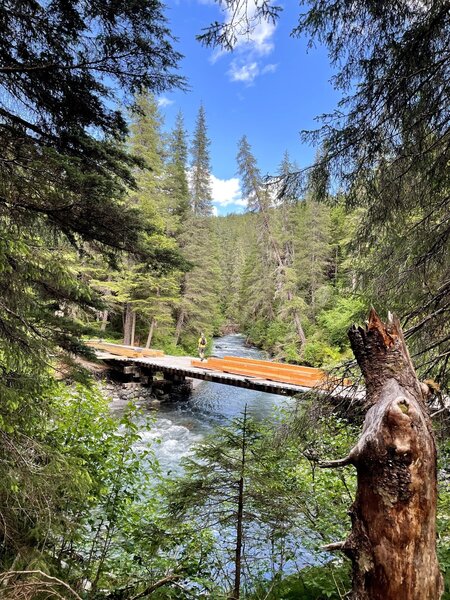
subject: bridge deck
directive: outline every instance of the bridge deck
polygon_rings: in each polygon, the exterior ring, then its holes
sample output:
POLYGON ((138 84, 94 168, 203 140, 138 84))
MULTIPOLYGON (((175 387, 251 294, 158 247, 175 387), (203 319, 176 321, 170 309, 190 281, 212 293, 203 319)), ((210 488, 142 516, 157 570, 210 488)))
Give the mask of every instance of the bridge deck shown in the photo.
MULTIPOLYGON (((90 345, 94 347, 98 358, 108 363, 113 363, 125 366, 130 365, 135 365, 144 371, 165 373, 171 377, 184 377, 215 382, 228 385, 287 396, 292 396, 309 392, 317 386, 317 393, 324 393, 324 389, 320 390, 320 381, 324 373, 317 369, 310 369, 313 374, 308 373, 304 379, 305 383, 296 377, 292 380, 293 365, 281 365, 267 361, 268 367, 265 377, 263 366, 259 364, 257 370, 254 366, 245 365, 245 359, 234 358, 230 361, 228 357, 224 359, 211 359, 203 363, 192 357, 166 355, 162 356, 152 356, 140 355, 138 347, 134 349, 134 355, 130 355, 129 349, 109 344, 108 352, 91 341, 90 345), (284 375, 287 381, 277 381, 274 373, 280 370, 286 371, 288 376, 284 375), (243 364, 239 365, 241 359, 243 364)), ((336 397, 344 397, 349 395, 349 389, 343 386, 336 386, 331 394, 336 397)), ((306 371, 308 367, 299 367, 298 371, 306 371)))

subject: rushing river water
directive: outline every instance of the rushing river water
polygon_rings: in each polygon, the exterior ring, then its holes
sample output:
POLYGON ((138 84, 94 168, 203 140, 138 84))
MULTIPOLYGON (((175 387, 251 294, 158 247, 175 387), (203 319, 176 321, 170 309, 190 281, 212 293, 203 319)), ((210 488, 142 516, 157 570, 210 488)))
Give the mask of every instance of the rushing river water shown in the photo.
MULTIPOLYGON (((142 415, 141 439, 137 446, 144 448, 152 447, 161 467, 161 475, 181 473, 180 460, 191 453, 195 444, 214 431, 215 426, 228 424, 233 418, 241 416, 246 405, 247 413, 256 419, 266 419, 275 413, 275 409, 292 405, 292 399, 277 395, 204 381, 197 382, 190 398, 187 402, 164 402, 156 409, 141 405, 142 415), (155 420, 149 430, 144 424, 149 415, 155 420)), ((229 355, 252 358, 268 358, 260 349, 246 346, 244 336, 235 334, 215 339, 212 354, 217 357, 229 355)), ((286 548, 290 548, 297 561, 288 560, 284 562, 284 573, 294 572, 299 568, 311 561, 311 555, 305 551, 296 535, 285 539, 286 548)), ((272 550, 271 543, 265 541, 263 530, 254 529, 255 536, 260 538, 254 551, 254 559, 258 559, 267 571, 266 575, 269 579, 272 575, 269 558, 272 550)), ((215 533, 225 549, 227 536, 234 540, 234 530, 221 530, 215 533)), ((223 557, 223 568, 231 575, 233 568, 232 560, 223 557)), ((123 411, 123 403, 112 407, 113 411, 123 411)))
MULTIPOLYGON (((163 403, 157 411, 151 411, 156 417, 155 423, 150 432, 143 432, 141 444, 145 445, 152 444, 163 472, 178 471, 181 458, 189 454, 194 444, 200 441, 218 425, 224 425, 234 418, 241 415, 246 404, 248 413, 256 419, 263 419, 271 415, 274 409, 292 401, 281 396, 210 382, 204 381, 197 383, 190 399, 183 403, 163 403)), ((213 355, 219 357, 229 355, 253 358, 267 358, 261 350, 245 345, 245 338, 241 335, 235 334, 217 338, 214 342, 213 355)))

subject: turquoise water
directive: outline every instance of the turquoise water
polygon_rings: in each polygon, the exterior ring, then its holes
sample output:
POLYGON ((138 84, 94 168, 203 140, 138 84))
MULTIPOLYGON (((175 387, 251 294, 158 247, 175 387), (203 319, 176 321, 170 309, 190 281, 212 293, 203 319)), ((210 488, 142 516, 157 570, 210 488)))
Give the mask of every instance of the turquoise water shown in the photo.
MULTIPOLYGON (((242 413, 246 404, 248 414, 257 419, 269 418, 274 409, 292 404, 293 400, 280 396, 211 382, 201 381, 194 390, 190 399, 183 403, 163 403, 157 411, 148 409, 148 411, 157 418, 150 432, 143 432, 141 445, 152 443, 163 472, 178 471, 180 459, 191 452, 192 446, 213 430, 215 426, 225 424, 242 413)), ((260 349, 246 346, 244 335, 232 334, 214 340, 213 355, 219 357, 227 355, 255 358, 268 358, 260 349)))

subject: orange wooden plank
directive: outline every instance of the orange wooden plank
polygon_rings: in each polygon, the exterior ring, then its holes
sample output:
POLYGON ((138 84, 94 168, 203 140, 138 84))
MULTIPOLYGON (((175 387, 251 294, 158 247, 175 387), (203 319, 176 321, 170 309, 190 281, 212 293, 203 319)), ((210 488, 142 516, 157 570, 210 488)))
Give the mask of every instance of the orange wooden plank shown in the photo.
POLYGON ((212 358, 208 360, 211 365, 217 365, 218 367, 225 366, 232 368, 247 369, 257 369, 267 374, 268 378, 270 374, 284 375, 294 377, 298 377, 313 378, 317 380, 320 380, 327 376, 325 374, 322 370, 316 369, 311 369, 307 367, 299 368, 295 365, 280 365, 280 363, 270 363, 261 361, 253 363, 242 362, 238 360, 220 359, 212 358))
POLYGON ((193 366, 221 371, 227 373, 253 377, 274 381, 301 385, 307 387, 313 387, 319 383, 323 378, 315 375, 298 373, 291 375, 286 373, 274 372, 269 372, 263 368, 259 368, 255 365, 243 366, 239 366, 236 364, 230 364, 221 359, 208 359, 208 362, 192 361, 193 366))
POLYGON ((144 356, 149 357, 159 357, 164 356, 164 352, 159 350, 142 348, 138 347, 122 346, 105 342, 89 341, 85 344, 96 349, 103 350, 115 355, 136 358, 144 356))
POLYGON ((265 361, 257 359, 239 358, 241 357, 224 356, 223 360, 234 362, 242 364, 256 364, 264 366, 268 368, 275 367, 285 370, 289 370, 294 369, 300 372, 311 373, 316 373, 321 376, 323 376, 324 372, 323 370, 317 368, 304 366, 305 365, 295 365, 287 363, 282 363, 270 361, 265 361))

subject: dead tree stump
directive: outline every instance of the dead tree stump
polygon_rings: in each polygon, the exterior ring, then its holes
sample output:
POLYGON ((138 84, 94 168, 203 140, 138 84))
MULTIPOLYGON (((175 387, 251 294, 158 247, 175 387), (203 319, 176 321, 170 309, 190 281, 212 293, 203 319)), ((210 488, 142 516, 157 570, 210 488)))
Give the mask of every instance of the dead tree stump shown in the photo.
POLYGON ((362 433, 357 444, 346 458, 321 465, 325 467, 336 467, 351 463, 357 469, 357 491, 355 501, 351 508, 352 532, 339 548, 352 560, 353 572, 352 600, 438 600, 444 590, 436 554, 436 507, 437 491, 436 450, 430 420, 425 402, 429 389, 417 379, 404 339, 398 319, 389 317, 387 324, 381 321, 373 309, 366 328, 354 327, 348 332, 352 348, 366 382, 366 400, 368 408, 362 433))

